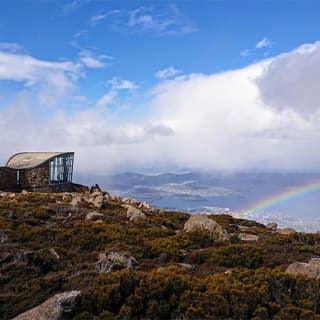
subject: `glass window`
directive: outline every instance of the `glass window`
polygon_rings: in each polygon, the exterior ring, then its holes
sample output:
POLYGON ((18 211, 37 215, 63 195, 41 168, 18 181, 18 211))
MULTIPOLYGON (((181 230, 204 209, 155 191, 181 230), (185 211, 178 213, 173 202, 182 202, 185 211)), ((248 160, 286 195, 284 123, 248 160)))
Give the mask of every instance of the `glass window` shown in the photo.
POLYGON ((50 180, 49 183, 51 184, 72 182, 73 167, 74 155, 73 153, 67 153, 69 154, 64 154, 56 157, 50 160, 49 167, 50 180))

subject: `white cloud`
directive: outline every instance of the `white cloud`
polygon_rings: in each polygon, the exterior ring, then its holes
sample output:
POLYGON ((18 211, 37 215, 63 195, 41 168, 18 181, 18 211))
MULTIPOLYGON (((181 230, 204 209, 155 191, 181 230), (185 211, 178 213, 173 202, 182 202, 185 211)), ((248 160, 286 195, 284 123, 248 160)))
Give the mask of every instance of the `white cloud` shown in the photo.
POLYGON ((90 3, 92 1, 90 0, 67 0, 65 5, 63 5, 61 13, 63 14, 61 15, 67 15, 71 14, 76 11, 81 7, 86 4, 90 3))
POLYGON ((120 10, 116 9, 98 13, 89 19, 89 23, 93 26, 102 23, 111 26, 115 30, 124 30, 130 32, 148 32, 160 35, 174 35, 191 33, 196 31, 197 29, 192 21, 187 17, 174 5, 171 5, 166 8, 159 11, 155 8, 142 6, 131 10, 120 10))
POLYGON ((240 55, 243 57, 248 57, 250 54, 251 50, 249 49, 245 49, 240 51, 240 55))
POLYGON ((104 95, 97 101, 96 106, 96 107, 103 108, 107 107, 108 105, 112 103, 117 94, 117 92, 113 90, 104 95))
POLYGON ((22 51, 22 46, 16 43, 10 42, 0 42, 0 50, 5 51, 11 52, 14 53, 20 51, 22 51))
POLYGON ((301 46, 292 52, 280 55, 267 66, 263 76, 257 81, 263 101, 270 106, 282 110, 292 109, 302 115, 307 116, 313 113, 320 108, 320 93, 318 89, 318 85, 320 81, 320 41, 315 43, 301 46))
POLYGON ((107 18, 107 14, 99 13, 101 14, 97 14, 93 16, 89 19, 89 23, 94 25, 95 24, 101 23, 102 22, 107 18))
POLYGON ((269 47, 272 45, 272 41, 269 39, 265 37, 264 38, 260 40, 260 41, 256 43, 256 48, 259 49, 269 47))
POLYGON ((175 68, 171 66, 170 67, 160 70, 155 73, 155 77, 159 79, 166 79, 171 78, 177 75, 182 73, 182 71, 175 68))
POLYGON ((132 122, 122 123, 117 122, 112 113, 107 109, 98 106, 71 114, 58 109, 51 118, 43 118, 38 110, 33 110, 28 106, 30 102, 27 94, 19 95, 11 105, 0 108, 0 130, 7 133, 0 135, 1 157, 0 161, 4 163, 8 156, 20 150, 31 150, 35 151, 48 150, 71 150, 76 152, 76 171, 91 171, 110 170, 115 167, 115 160, 120 167, 125 165, 130 157, 134 163, 141 162, 150 157, 141 150, 137 152, 137 146, 168 136, 170 129, 159 123, 151 123, 141 124, 132 122))
POLYGON ((138 86, 135 82, 128 80, 123 80, 116 77, 115 77, 105 83, 113 89, 111 90, 127 90, 131 91, 137 89, 138 87, 138 86))
POLYGON ((73 35, 74 38, 78 38, 85 37, 88 35, 88 30, 81 30, 77 32, 73 35))
POLYGON ((88 50, 84 50, 79 53, 80 60, 86 67, 91 68, 103 68, 107 66, 106 60, 112 60, 112 57, 105 55, 94 55, 94 53, 88 50))
POLYGON ((72 100, 79 103, 88 102, 88 98, 86 96, 82 96, 80 95, 78 96, 74 96, 73 95, 72 100))
POLYGON ((299 114, 289 109, 280 111, 272 108, 262 100, 260 91, 255 79, 262 79, 265 71, 272 61, 265 61, 240 70, 214 75, 191 75, 187 78, 162 84, 157 88, 152 106, 159 111, 153 116, 173 129, 175 134, 158 149, 165 149, 164 153, 169 154, 172 162, 180 167, 191 167, 226 170, 269 169, 279 169, 286 170, 303 168, 314 169, 320 164, 320 153, 317 148, 320 138, 318 131, 320 118, 319 107, 314 112, 312 118, 306 119, 299 114))
POLYGON ((62 97, 74 87, 74 82, 80 75, 80 66, 77 64, 69 61, 61 62, 54 62, 41 60, 25 54, 17 54, 8 52, 0 51, 0 80, 6 80, 20 82, 29 87, 35 87, 38 92, 38 96, 41 103, 50 103, 57 98, 62 97))
POLYGON ((173 35, 190 33, 196 31, 196 28, 192 22, 185 16, 181 12, 176 6, 170 5, 166 11, 159 13, 153 8, 147 7, 140 7, 129 12, 128 14, 127 23, 128 27, 132 28, 138 31, 152 31, 158 34, 167 35, 173 35))
POLYGON ((99 108, 103 108, 107 107, 114 102, 114 99, 118 96, 118 92, 123 90, 132 91, 138 88, 138 87, 133 81, 127 80, 123 80, 116 77, 113 77, 112 79, 106 82, 106 85, 110 87, 110 91, 105 94, 100 98, 98 100, 95 105, 95 106, 99 108))
POLYGON ((147 14, 145 8, 139 8, 130 12, 129 17, 128 24, 130 27, 141 26, 144 28, 148 28, 153 26, 154 20, 151 14, 147 14))
POLYGON ((28 99, 22 96, 9 106, 0 108, 0 131, 6 134, 0 135, 1 157, 7 157, 11 153, 23 150, 72 150, 76 152, 77 171, 90 171, 105 172, 109 170, 152 167, 179 167, 199 169, 230 170, 249 170, 253 169, 266 170, 276 169, 283 170, 307 170, 318 169, 320 164, 320 118, 319 91, 304 88, 306 84, 312 88, 319 82, 317 70, 320 70, 320 43, 308 44, 285 54, 254 64, 242 69, 209 75, 201 74, 190 74, 168 81, 162 82, 152 90, 151 99, 147 101, 148 113, 134 120, 129 115, 123 119, 113 110, 117 108, 116 94, 121 94, 117 91, 131 86, 121 84, 121 79, 112 80, 110 92, 99 100, 96 105, 84 110, 71 113, 56 109, 52 117, 42 118, 39 112, 28 107, 28 99), (115 104, 114 108, 104 108, 111 103, 115 104))

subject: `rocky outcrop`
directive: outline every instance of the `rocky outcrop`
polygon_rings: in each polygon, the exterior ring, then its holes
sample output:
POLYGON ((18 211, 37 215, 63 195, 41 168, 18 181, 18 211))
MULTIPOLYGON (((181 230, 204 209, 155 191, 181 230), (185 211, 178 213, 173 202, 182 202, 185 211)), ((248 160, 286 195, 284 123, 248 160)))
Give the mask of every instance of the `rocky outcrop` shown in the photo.
POLYGON ((229 240, 229 236, 226 230, 223 229, 219 224, 214 221, 210 219, 209 219, 207 215, 192 215, 189 219, 185 224, 183 230, 186 232, 199 232, 204 233, 208 235, 212 238, 216 240, 229 240))
POLYGON ((112 272, 124 269, 129 269, 134 270, 137 264, 137 262, 135 258, 134 257, 123 254, 112 252, 110 254, 102 253, 99 254, 99 260, 96 264, 95 268, 97 272, 102 273, 112 273, 112 272))
POLYGON ((128 217, 130 221, 133 221, 142 220, 146 219, 146 215, 140 210, 130 205, 127 205, 127 219, 128 217))
POLYGON ((110 195, 106 192, 94 191, 96 192, 94 192, 90 194, 89 193, 83 194, 76 194, 72 199, 70 203, 70 205, 75 207, 84 204, 90 205, 94 207, 99 209, 105 207, 103 206, 107 206, 107 203, 110 199, 110 195))
POLYGON ((237 226, 239 230, 243 232, 248 230, 251 229, 247 226, 239 225, 234 225, 237 226))
MULTIPOLYGON (((110 195, 108 192, 102 191, 98 185, 96 185, 91 187, 90 192, 80 194, 72 193, 65 195, 64 200, 68 199, 72 208, 80 208, 78 209, 87 208, 104 209, 111 205, 120 205, 127 208, 127 216, 131 221, 142 220, 146 218, 146 215, 152 215, 159 212, 159 210, 151 207, 147 202, 139 202, 135 199, 123 198, 117 195, 110 195)), ((85 220, 92 220, 89 216, 85 220)))
POLYGON ((242 241, 257 241, 259 240, 259 236, 251 234, 244 233, 240 233, 238 236, 238 238, 242 241))
POLYGON ((70 291, 57 294, 46 301, 42 304, 21 314, 12 320, 59 320, 68 318, 71 318, 76 302, 77 298, 80 297, 81 293, 80 291, 70 291))
POLYGON ((297 233, 296 230, 295 230, 291 228, 282 228, 284 229, 279 229, 278 228, 277 233, 284 235, 289 235, 297 233))
POLYGON ((144 203, 140 203, 139 206, 140 209, 150 210, 151 208, 151 206, 146 202, 142 202, 144 203))
POLYGON ((272 231, 277 231, 278 228, 278 224, 276 223, 268 223, 266 226, 266 228, 272 231))
POLYGON ((92 211, 88 213, 87 212, 85 219, 86 220, 88 220, 86 221, 101 219, 99 218, 103 217, 103 214, 99 213, 96 211, 92 211))
POLYGON ((320 258, 313 258, 307 263, 297 262, 293 263, 286 269, 286 273, 292 275, 304 275, 310 278, 312 278, 318 280, 320 279, 320 258))
POLYGON ((83 200, 83 195, 78 195, 76 196, 71 200, 70 205, 72 206, 76 206, 80 204, 83 200))

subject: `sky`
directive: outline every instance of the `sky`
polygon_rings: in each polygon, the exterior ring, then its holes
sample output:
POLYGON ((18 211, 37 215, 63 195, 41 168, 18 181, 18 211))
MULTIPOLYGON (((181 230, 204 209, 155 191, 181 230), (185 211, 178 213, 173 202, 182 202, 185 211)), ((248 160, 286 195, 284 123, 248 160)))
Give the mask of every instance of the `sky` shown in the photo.
POLYGON ((320 91, 318 87, 320 82, 320 2, 314 1, 121 1, 86 0, 56 1, 17 1, 1 0, 0 8, 0 163, 4 163, 11 154, 23 151, 74 151, 76 155, 76 168, 79 172, 106 173, 133 170, 139 171, 184 169, 230 171, 318 171, 320 163, 320 91))

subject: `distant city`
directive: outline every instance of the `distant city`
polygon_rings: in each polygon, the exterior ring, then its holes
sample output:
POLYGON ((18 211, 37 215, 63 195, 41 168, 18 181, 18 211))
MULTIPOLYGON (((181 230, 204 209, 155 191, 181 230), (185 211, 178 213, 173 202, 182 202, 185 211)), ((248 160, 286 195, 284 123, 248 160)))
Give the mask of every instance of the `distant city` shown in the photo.
MULTIPOLYGON (((132 197, 142 201, 148 201, 154 206, 170 210, 177 210, 189 213, 219 214, 224 213, 238 215, 240 211, 255 202, 270 196, 304 184, 309 181, 320 179, 320 174, 316 173, 238 173, 230 174, 216 173, 185 172, 183 173, 143 174, 137 173, 125 173, 114 175, 80 175, 76 177, 81 182, 89 184, 99 183, 101 187, 111 193, 120 195, 124 197, 132 197)), ((250 218, 262 223, 275 222, 281 227, 287 227, 306 232, 315 232, 320 230, 320 220, 318 216, 320 205, 319 190, 290 200, 255 213, 250 218)))

